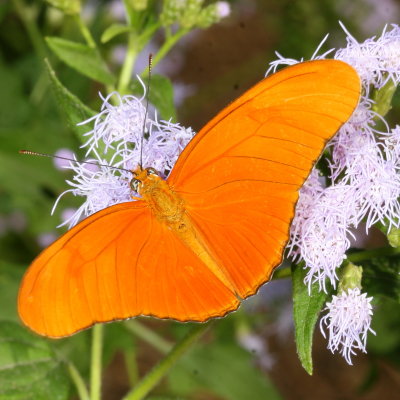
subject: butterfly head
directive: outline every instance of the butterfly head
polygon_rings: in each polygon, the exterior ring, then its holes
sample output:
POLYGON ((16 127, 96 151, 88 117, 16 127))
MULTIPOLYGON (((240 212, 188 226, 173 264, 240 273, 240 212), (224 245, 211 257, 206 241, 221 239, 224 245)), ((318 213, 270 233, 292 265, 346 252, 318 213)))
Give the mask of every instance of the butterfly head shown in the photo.
POLYGON ((151 167, 143 168, 139 166, 138 168, 132 171, 133 177, 130 182, 130 187, 135 193, 141 194, 143 187, 147 186, 151 186, 154 181, 161 179, 157 170, 151 167))

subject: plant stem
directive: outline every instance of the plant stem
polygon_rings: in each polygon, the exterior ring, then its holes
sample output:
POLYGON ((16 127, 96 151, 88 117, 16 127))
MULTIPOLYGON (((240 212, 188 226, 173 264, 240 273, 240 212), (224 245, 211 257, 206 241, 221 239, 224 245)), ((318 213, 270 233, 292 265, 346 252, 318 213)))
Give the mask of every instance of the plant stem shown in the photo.
POLYGON ((153 67, 155 67, 166 55, 170 50, 176 43, 178 41, 189 31, 186 29, 181 29, 176 32, 176 33, 169 37, 167 39, 161 47, 153 58, 152 63, 153 67))
POLYGON ((142 400, 150 392, 168 371, 178 360, 195 342, 205 331, 211 324, 199 324, 192 329, 181 341, 176 344, 161 362, 157 365, 139 382, 137 386, 126 395, 123 400, 142 400))
MULTIPOLYGON (((100 54, 99 49, 98 51, 97 45, 93 38, 90 31, 82 19, 80 14, 78 14, 73 16, 77 24, 78 25, 82 35, 85 39, 86 43, 90 48, 95 49, 96 49, 99 54, 100 54)), ((113 85, 105 85, 106 87, 107 92, 110 93, 114 91, 115 89, 113 85)), ((113 101, 113 99, 110 100, 113 101)))
POLYGON ((367 250, 353 253, 347 255, 347 260, 353 263, 356 263, 361 261, 370 259, 375 257, 386 256, 390 256, 399 255, 400 253, 400 248, 384 247, 382 248, 375 249, 371 250, 367 250))
POLYGON ((78 370, 76 368, 70 361, 68 364, 68 368, 71 378, 74 383, 77 390, 78 394, 80 400, 90 400, 89 393, 86 386, 84 381, 78 370))
POLYGON ((131 79, 132 73, 138 52, 136 40, 136 33, 129 33, 127 53, 122 67, 119 81, 118 85, 118 89, 117 89, 120 94, 125 94, 128 90, 129 84, 131 79))
POLYGON ((46 57, 47 54, 46 47, 42 38, 41 33, 36 24, 35 20, 37 13, 37 7, 34 5, 28 7, 23 0, 13 0, 14 6, 21 20, 24 25, 36 52, 39 58, 42 60, 46 57))
POLYGON ((47 74, 46 71, 42 71, 39 76, 30 94, 30 101, 36 106, 38 106, 46 95, 48 91, 49 83, 49 79, 47 74))
POLYGON ((96 48, 96 44, 90 32, 90 31, 83 21, 80 14, 77 14, 73 16, 77 24, 78 25, 82 35, 84 38, 88 46, 94 49, 96 48))
POLYGON ((143 324, 135 320, 129 320, 125 322, 125 327, 137 336, 144 341, 145 341, 165 355, 167 353, 172 349, 172 344, 150 329, 143 324))
POLYGON ((101 384, 102 362, 102 356, 103 334, 103 324, 96 324, 92 329, 92 343, 91 354, 90 387, 90 400, 101 400, 101 384))
POLYGON ((130 387, 134 387, 138 381, 138 367, 136 357, 136 350, 134 349, 124 350, 124 357, 125 365, 127 370, 130 387))

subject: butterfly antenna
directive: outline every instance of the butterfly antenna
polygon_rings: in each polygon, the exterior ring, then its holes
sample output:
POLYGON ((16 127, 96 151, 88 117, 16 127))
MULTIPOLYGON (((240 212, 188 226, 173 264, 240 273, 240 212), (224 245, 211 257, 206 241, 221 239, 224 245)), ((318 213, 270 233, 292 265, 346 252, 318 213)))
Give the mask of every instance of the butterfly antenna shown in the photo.
POLYGON ((152 67, 152 54, 149 54, 148 65, 148 75, 146 91, 146 100, 145 113, 143 123, 141 140, 140 151, 140 168, 143 169, 143 146, 145 130, 147 119, 149 100, 149 94, 151 77, 152 67))
POLYGON ((45 157, 54 158, 65 160, 79 164, 90 164, 98 166, 108 167, 108 168, 120 170, 132 173, 130 170, 113 166, 112 166, 105 164, 101 164, 96 162, 84 161, 75 160, 73 159, 60 156, 43 153, 27 150, 19 150, 20 155, 21 154, 32 155, 45 157))

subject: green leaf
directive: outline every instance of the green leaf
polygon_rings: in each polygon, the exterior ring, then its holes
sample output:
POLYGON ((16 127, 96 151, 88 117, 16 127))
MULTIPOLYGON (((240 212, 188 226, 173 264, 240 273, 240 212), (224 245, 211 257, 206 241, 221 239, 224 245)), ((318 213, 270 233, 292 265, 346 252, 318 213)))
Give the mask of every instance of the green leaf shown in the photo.
POLYGON ((11 320, 18 321, 16 305, 17 303, 17 298, 18 288, 23 274, 24 268, 16 264, 13 264, 2 261, 0 261, 0 294, 1 314, 1 318, 5 320, 11 320))
MULTIPOLYGON (((211 392, 224 399, 235 400, 251 399, 256 400, 270 400, 281 399, 275 388, 254 364, 252 355, 234 343, 225 343, 217 342, 206 344, 199 344, 182 359, 169 374, 169 384, 173 393, 187 398, 196 390, 202 393, 211 392)), ((212 398, 216 396, 206 396, 204 398, 212 398)))
MULTIPOLYGON (((173 85, 169 79, 161 75, 152 75, 151 80, 149 94, 149 100, 155 107, 163 119, 167 120, 171 119, 176 121, 176 112, 174 104, 173 93, 173 85)), ((143 94, 143 87, 139 81, 135 80, 131 85, 131 89, 133 93, 139 96, 143 94)))
POLYGON ((101 83, 110 85, 114 84, 115 79, 103 61, 97 50, 90 47, 84 44, 71 41, 56 37, 47 37, 46 42, 54 53, 64 62, 68 65, 84 75, 101 83))
POLYGON ((96 112, 92 110, 81 102, 80 99, 73 94, 66 88, 63 85, 58 79, 54 71, 51 66, 50 62, 46 58, 45 62, 47 70, 56 99, 60 109, 67 121, 68 125, 76 134, 81 143, 87 140, 83 135, 88 129, 84 126, 78 126, 77 124, 85 120, 90 118, 96 114, 96 112))
MULTIPOLYGON (((39 250, 36 240, 38 234, 52 231, 61 221, 58 217, 62 208, 56 209, 56 215, 51 217, 50 212, 58 194, 65 190, 65 172, 54 169, 52 160, 41 157, 35 157, 18 154, 18 150, 27 149, 51 153, 60 148, 77 148, 77 142, 60 121, 55 100, 50 92, 50 83, 42 70, 42 66, 36 65, 35 59, 30 57, 21 64, 7 66, 3 64, 0 55, 0 74, 2 78, 3 92, 8 94, 0 99, 1 118, 0 127, 0 140, 1 144, 0 155, 0 213, 4 217, 12 213, 23 213, 26 220, 26 230, 15 232, 10 231, 0 238, 0 251, 1 259, 10 261, 25 265, 36 255, 39 250), (42 88, 43 96, 40 100, 34 96, 27 96, 26 88, 36 84, 42 88), (37 77, 38 71, 42 71, 41 79, 37 77)), ((72 196, 65 202, 71 207, 75 206, 77 198, 72 196)), ((68 70, 70 74, 75 74, 72 70, 68 70)), ((88 80, 81 78, 86 84, 88 80)))
POLYGON ((126 25, 115 23, 111 25, 103 32, 103 33, 101 37, 101 43, 105 43, 109 41, 118 35, 131 31, 131 27, 126 25))
MULTIPOLYGON (((87 138, 83 136, 89 129, 85 126, 78 126, 77 124, 94 116, 96 112, 92 110, 81 102, 79 98, 78 98, 67 89, 62 84, 58 79, 48 60, 45 61, 52 86, 54 92, 60 109, 64 115, 70 128, 76 133, 78 140, 82 143, 86 142, 87 138)), ((98 147, 98 151, 102 154, 105 159, 109 161, 112 156, 110 153, 104 155, 104 149, 105 145, 100 140, 98 147)))
POLYGON ((60 359, 65 360, 74 365, 84 379, 89 379, 90 373, 90 363, 91 361, 89 356, 81 356, 84 355, 89 355, 91 351, 92 339, 91 330, 80 331, 78 334, 67 337, 60 340, 51 340, 52 347, 60 359))
POLYGON ((378 114, 383 117, 389 112, 392 107, 392 99, 397 87, 392 80, 388 80, 388 82, 382 88, 374 90, 372 94, 372 99, 375 101, 371 109, 378 114))
POLYGON ((0 400, 67 400, 69 397, 69 392, 70 384, 64 366, 55 356, 48 341, 32 334, 14 322, 8 321, 0 321, 0 400))
POLYGON ((392 255, 394 256, 378 257, 371 258, 357 263, 362 265, 363 269, 362 283, 363 291, 367 292, 369 296, 383 296, 391 298, 400 303, 400 259, 399 255, 392 255))
MULTIPOLYGON (((17 150, 13 153, 0 150, 0 189, 2 200, 16 211, 20 211, 26 216, 29 223, 28 229, 30 233, 36 235, 45 231, 51 231, 59 221, 50 215, 50 211, 54 202, 54 198, 43 195, 43 188, 52 193, 57 193, 64 187, 59 179, 61 174, 50 165, 48 160, 35 158, 17 154, 17 150), (11 175, 8 171, 13 171, 11 175)), ((19 237, 19 244, 17 248, 13 250, 13 254, 7 255, 4 251, 0 244, 2 260, 6 259, 20 263, 29 262, 34 254, 39 250, 36 245, 36 241, 28 237, 23 243, 19 237), (31 253, 27 252, 28 248, 31 253)))
POLYGON ((312 342, 315 325, 322 307, 329 295, 322 291, 318 291, 319 287, 318 283, 313 284, 311 288, 311 295, 309 295, 308 286, 304 284, 304 280, 306 273, 302 265, 293 265, 292 266, 293 296, 294 302, 293 313, 295 328, 295 336, 297 351, 301 364, 308 374, 312 375, 313 368, 312 359, 312 342))

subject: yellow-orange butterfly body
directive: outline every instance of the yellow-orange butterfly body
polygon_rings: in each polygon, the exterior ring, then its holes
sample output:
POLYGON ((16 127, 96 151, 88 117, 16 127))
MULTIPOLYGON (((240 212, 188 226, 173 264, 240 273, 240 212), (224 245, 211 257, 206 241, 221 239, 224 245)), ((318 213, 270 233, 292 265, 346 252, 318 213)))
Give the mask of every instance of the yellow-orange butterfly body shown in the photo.
POLYGON ((274 269, 281 261, 299 191, 327 142, 351 115, 357 104, 360 94, 360 81, 356 71, 341 61, 322 60, 298 64, 266 78, 236 100, 213 119, 195 136, 181 154, 168 179, 164 181, 150 170, 135 170, 141 200, 114 205, 89 217, 73 228, 38 256, 27 271, 20 289, 18 302, 21 319, 33 330, 41 334, 54 337, 66 336, 96 323, 144 315, 187 321, 204 321, 236 309, 242 299, 254 294, 263 283, 269 280, 274 269))

